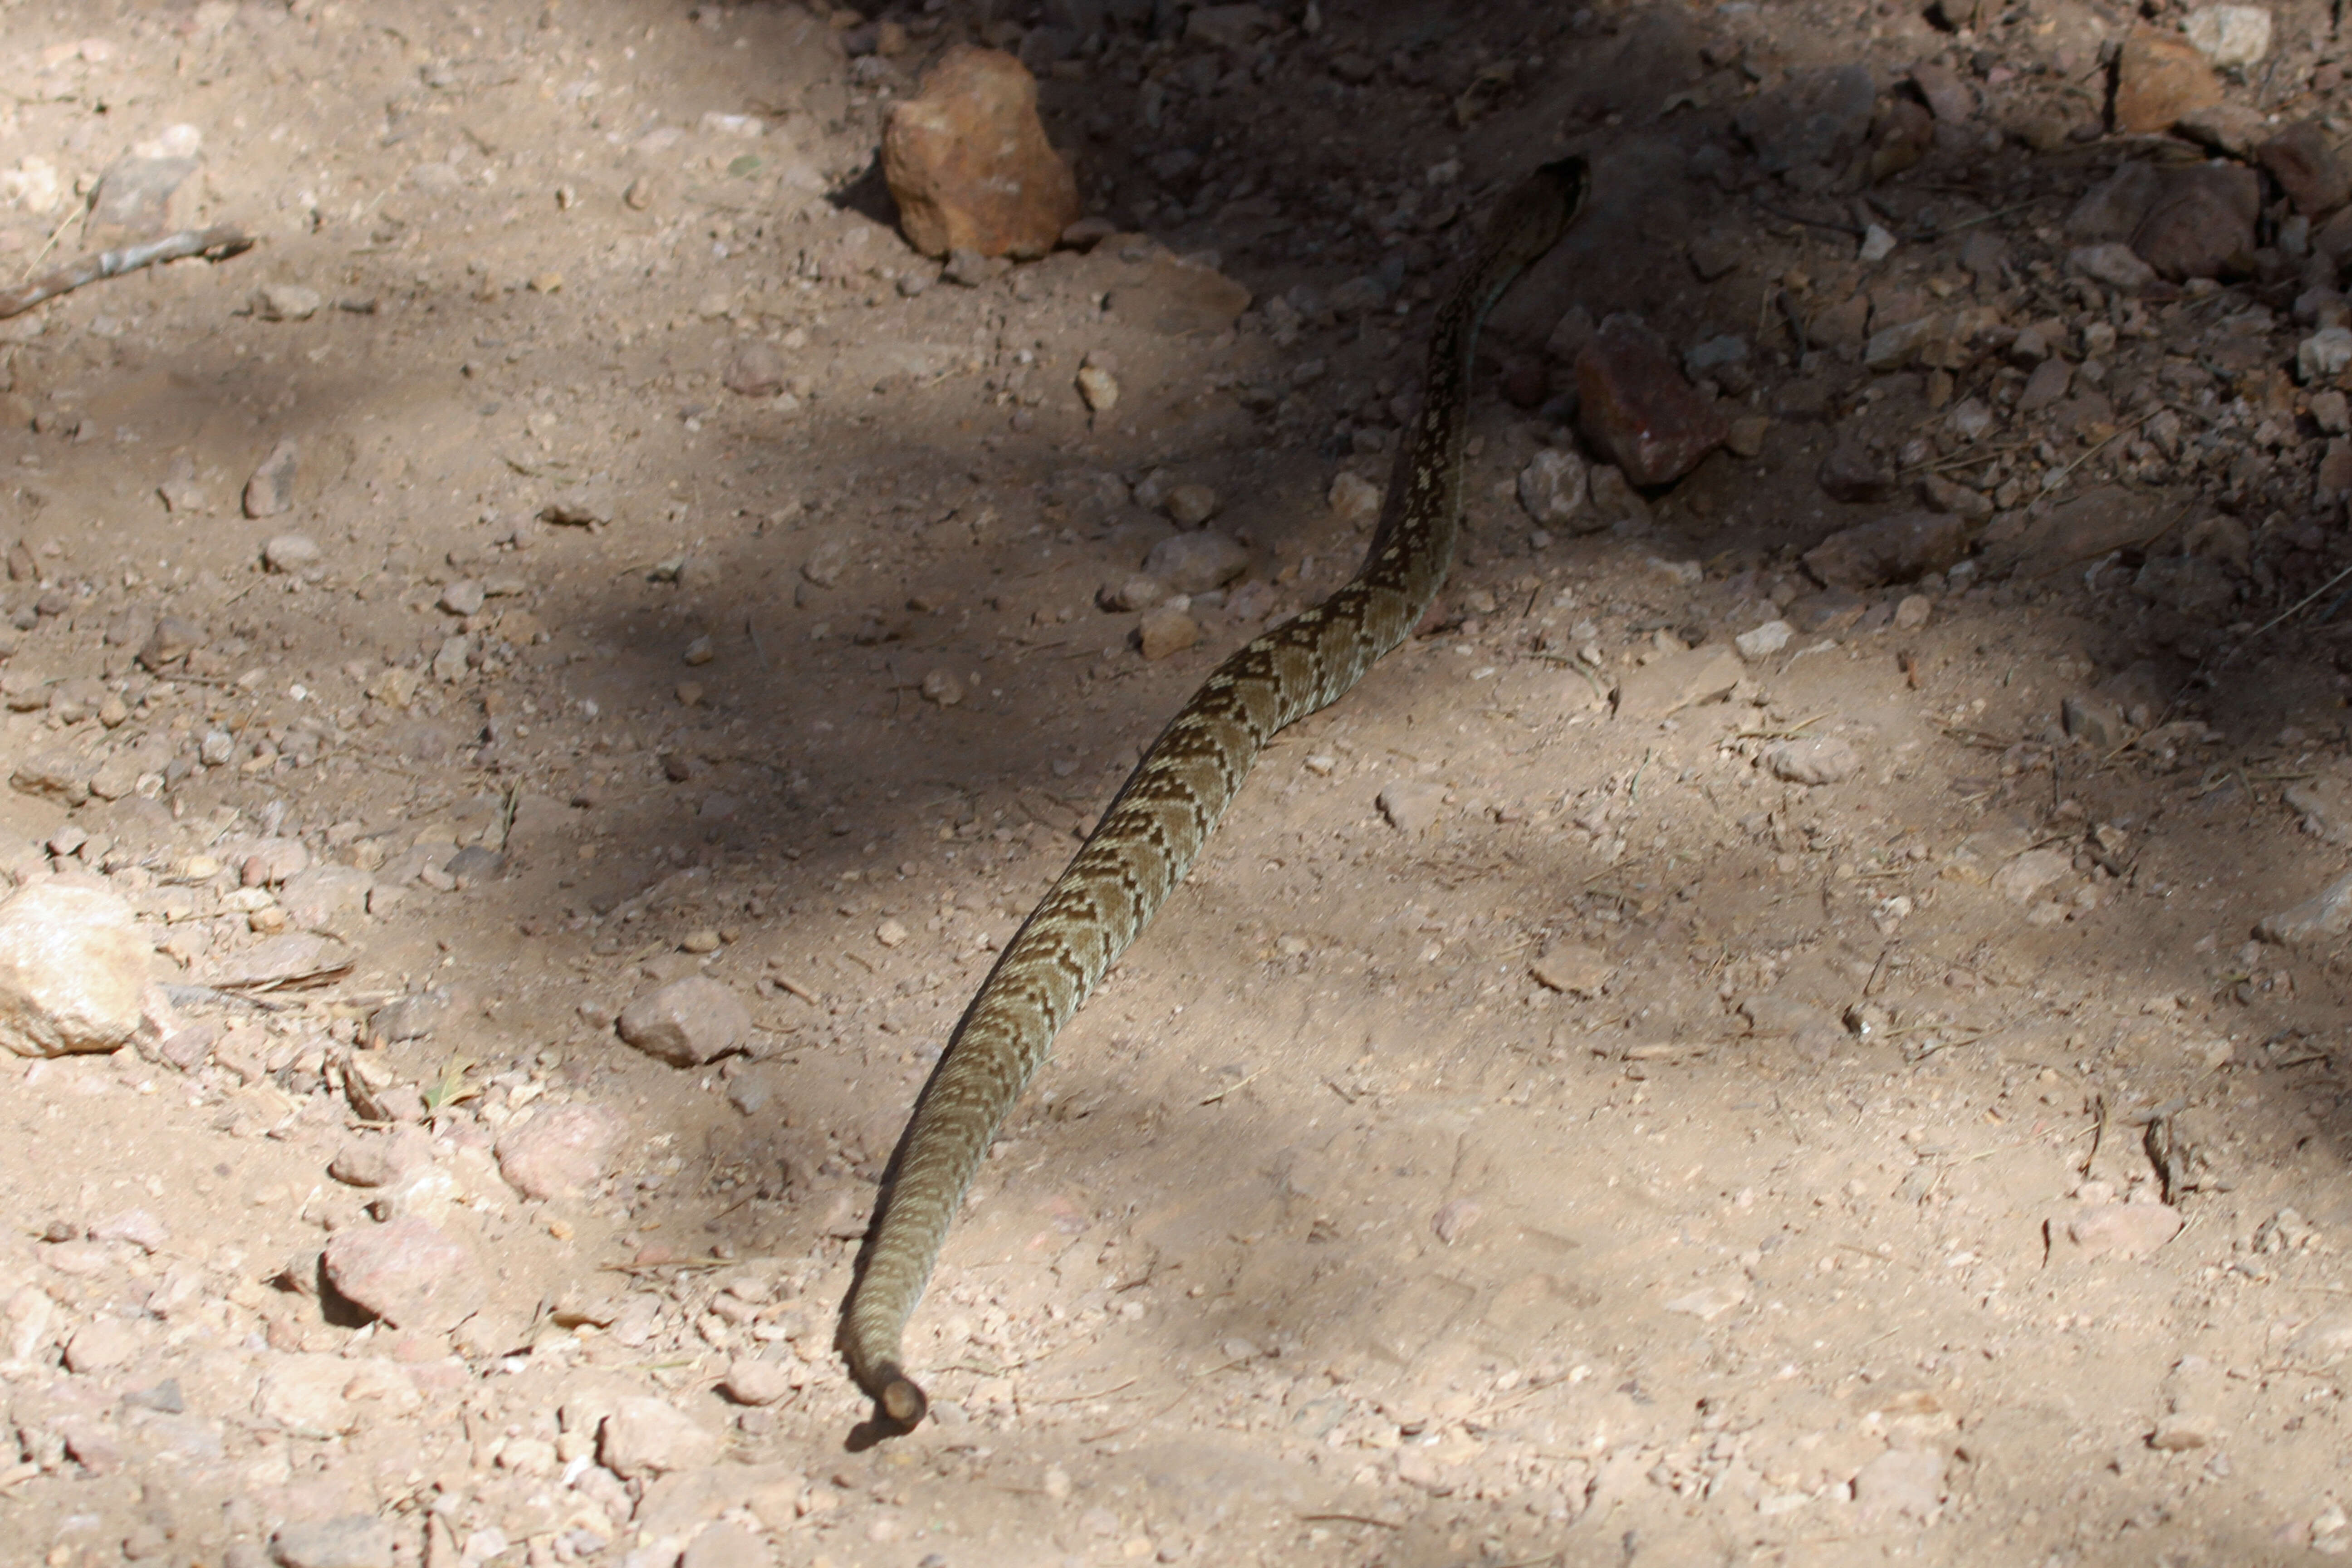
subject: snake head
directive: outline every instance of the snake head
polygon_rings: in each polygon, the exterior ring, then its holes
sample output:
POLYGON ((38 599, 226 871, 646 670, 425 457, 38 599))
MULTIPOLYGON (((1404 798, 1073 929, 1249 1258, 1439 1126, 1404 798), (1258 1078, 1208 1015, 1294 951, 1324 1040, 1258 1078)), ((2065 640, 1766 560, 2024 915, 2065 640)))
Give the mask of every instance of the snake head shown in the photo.
POLYGON ((1591 187, 1591 170, 1586 157, 1572 155, 1541 166, 1502 199, 1490 221, 1489 232, 1513 251, 1522 265, 1530 264, 1551 248, 1583 209, 1591 187))

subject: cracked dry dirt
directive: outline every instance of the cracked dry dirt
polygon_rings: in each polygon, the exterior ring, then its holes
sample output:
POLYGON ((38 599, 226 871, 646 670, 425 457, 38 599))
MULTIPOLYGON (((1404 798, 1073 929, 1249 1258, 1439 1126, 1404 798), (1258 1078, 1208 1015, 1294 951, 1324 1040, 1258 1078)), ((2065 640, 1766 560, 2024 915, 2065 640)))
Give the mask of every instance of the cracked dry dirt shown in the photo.
MULTIPOLYGON (((835 16, 785 4, 84 5, 0 5, 0 265, 76 249, 76 195, 135 147, 193 158, 172 221, 246 225, 257 249, 96 286, 0 326, 0 509, 10 542, 1 821, 17 879, 96 872, 148 921, 188 1028, 176 1051, 8 1067, 0 1245, 0 1555, 26 1563, 2279 1563, 2347 1548, 2342 939, 2250 940, 2343 871, 2348 763, 2331 578, 2347 553, 2321 455, 2345 403, 2297 370, 2312 240, 2266 194, 2262 251, 2221 280, 2134 295, 2067 270, 2069 213, 2126 161, 2202 155, 2110 130, 2101 72, 2137 16, 2074 0, 1925 17, 1892 5, 1642 6, 963 5, 835 16), (1563 149, 1596 158, 1595 211, 1499 314, 1474 425, 1467 542, 1439 616, 1349 698, 1276 744, 1185 887, 1076 1021, 994 1150, 910 1337, 938 1417, 907 1438, 852 1450, 863 1408, 828 1347, 851 1252, 911 1095, 990 960, 1157 728, 1228 647, 1339 582, 1362 547, 1340 475, 1382 482, 1433 298, 1493 192, 1563 149), (871 168, 886 108, 954 39, 1019 51, 1108 240, 961 287, 898 240, 871 168), (1541 450, 1571 450, 1559 350, 1628 309, 1707 374, 1747 443, 1582 533, 1533 528, 1518 484, 1541 450), (320 1248, 395 1211, 429 1215, 486 1280, 487 1305, 451 1332, 392 1330, 320 1290, 320 1248), (1241 583, 1193 599, 1200 645, 1150 662, 1098 598, 1172 529, 1158 499, 1191 483, 1251 557, 1241 583), (1969 560, 1916 583, 1824 593, 1798 559, 1831 531, 1919 504, 1824 480, 1871 465, 1972 521, 1969 560), (610 1026, 633 995, 699 972, 750 1008, 746 1049, 686 1070, 629 1049, 610 1026), (596 1107, 621 1131, 588 1191, 526 1201, 495 1151, 565 1106, 596 1107), (1871 69, 1851 140, 1766 169, 1755 105, 1858 59, 1871 69), (1728 698, 1664 714, 1606 694, 1776 621, 1728 698), (327 933, 350 967, 248 1004, 222 990, 263 942, 327 933), (1934 306, 1990 311, 1938 364, 1885 360, 1864 332, 1934 306), (290 510, 243 516, 247 476, 292 442, 290 510), (2147 522, 2073 559, 2070 504, 2147 522), (1090 417, 1073 380, 1090 351, 1116 361, 1121 401, 1090 417), (1911 165, 1868 166, 1955 79, 1911 165), (341 880, 239 874, 291 842, 341 880), (722 382, 764 352, 784 390, 745 396, 722 382), (152 671, 134 658, 162 621, 192 650, 152 671), (397 1190, 336 1179, 397 1145, 397 1190)), ((2280 5, 2265 58, 2219 79, 2234 106, 2336 130, 2343 83, 2325 7, 2280 5)))

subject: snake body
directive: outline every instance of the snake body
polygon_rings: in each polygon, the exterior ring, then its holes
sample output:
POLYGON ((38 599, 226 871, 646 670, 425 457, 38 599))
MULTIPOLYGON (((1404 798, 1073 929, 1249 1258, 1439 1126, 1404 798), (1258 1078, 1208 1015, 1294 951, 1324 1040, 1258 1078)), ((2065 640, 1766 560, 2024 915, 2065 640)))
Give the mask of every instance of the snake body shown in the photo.
POLYGON ((1003 1119, 1047 1056, 1055 1037, 1187 871, 1265 747, 1282 728, 1339 699, 1405 637, 1431 605, 1449 570, 1460 518, 1461 471, 1475 341, 1486 316, 1524 269, 1551 247, 1581 207, 1589 181, 1585 162, 1574 157, 1542 167, 1502 199, 1462 280, 1436 313, 1419 414, 1402 445, 1366 562, 1354 577, 1327 599, 1236 650, 1215 669, 1146 752, 1069 866, 1006 946, 957 1026, 919 1100, 890 1164, 842 1317, 838 1342, 854 1376, 888 1421, 910 1428, 927 1411, 927 1395, 901 1367, 902 1331, 924 1289, 956 1211, 1003 1119))

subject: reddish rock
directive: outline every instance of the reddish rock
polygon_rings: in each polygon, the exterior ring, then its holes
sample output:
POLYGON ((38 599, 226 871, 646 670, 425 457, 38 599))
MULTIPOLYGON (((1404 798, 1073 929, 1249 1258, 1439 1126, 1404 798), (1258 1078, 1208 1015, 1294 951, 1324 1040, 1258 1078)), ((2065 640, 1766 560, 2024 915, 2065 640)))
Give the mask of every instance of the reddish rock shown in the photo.
POLYGON ((1579 355, 1575 365, 1580 395, 1580 426, 1585 437, 1636 486, 1659 486, 1683 476, 1727 437, 1727 427, 1720 411, 1685 379, 1663 341, 1636 318, 1620 313, 1606 320, 1579 355))
POLYGON ((1967 552, 1968 533, 1965 521, 1958 516, 1911 511, 1835 532, 1803 555, 1804 565, 1826 586, 1858 590, 1913 580, 1924 574, 1950 566, 1967 552))
POLYGON ((2261 202, 2260 179, 2253 170, 2237 165, 2209 164, 2168 172, 2160 193, 2132 235, 2131 247, 2163 277, 2175 281, 2193 277, 2216 278, 2227 268, 2242 268, 2255 245, 2254 226, 2261 202))
POLYGON ((622 1129, 617 1118, 604 1107, 589 1103, 554 1107, 508 1131, 498 1142, 496 1153, 502 1177, 524 1197, 539 1199, 576 1197, 592 1187, 604 1176, 607 1157, 622 1129))
POLYGON ((2332 211, 2352 198, 2352 173, 2339 156, 2332 139, 2315 122, 2303 120, 2261 144, 2255 151, 2256 161, 2275 178, 2298 212, 2314 216, 2332 211))
POLYGON ((919 96, 898 104, 884 132, 883 165, 908 242, 924 254, 940 257, 961 247, 986 256, 1039 257, 1052 248, 1062 231, 1081 216, 1075 178, 1068 164, 1049 144, 1036 112, 1036 83, 1013 55, 960 44, 950 48, 928 75, 919 96))
POLYGON ((2116 130, 2128 133, 2156 133, 2167 131, 2186 113, 2219 103, 2223 99, 2220 81, 2203 56, 2182 36, 2145 26, 2135 27, 2123 43, 2117 62, 2114 112, 2116 130))
POLYGON ((486 1285, 468 1249, 425 1219, 409 1215, 383 1225, 338 1232, 328 1243, 322 1256, 327 1280, 340 1295, 395 1327, 446 1330, 477 1310, 487 1295, 486 1285))
POLYGON ((751 1030, 749 1012, 725 985, 698 973, 682 978, 635 999, 620 1015, 616 1026, 623 1039, 636 1048, 677 1067, 696 1067, 740 1046, 751 1030))

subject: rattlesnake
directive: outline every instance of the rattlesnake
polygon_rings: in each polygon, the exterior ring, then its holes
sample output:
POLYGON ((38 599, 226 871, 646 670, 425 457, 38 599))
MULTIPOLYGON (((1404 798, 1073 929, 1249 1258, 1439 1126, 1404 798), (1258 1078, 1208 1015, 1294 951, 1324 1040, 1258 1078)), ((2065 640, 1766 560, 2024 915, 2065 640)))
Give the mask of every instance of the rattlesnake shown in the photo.
POLYGON ((856 1380, 889 1422, 908 1428, 927 1411, 926 1395, 900 1367, 902 1329, 922 1293, 953 1216, 1003 1118, 1047 1055, 1054 1037, 1186 872, 1265 746, 1283 727, 1341 697, 1422 618, 1445 579, 1458 531, 1462 466, 1475 339, 1486 315, 1521 272, 1552 247, 1581 207, 1590 179, 1584 160, 1573 157, 1543 167, 1503 197, 1464 278, 1435 317, 1419 413, 1402 447, 1365 565, 1330 597, 1241 647, 1220 665, 1148 750, 1071 863, 1003 952, 944 1048, 894 1154, 842 1318, 838 1342, 856 1380))

